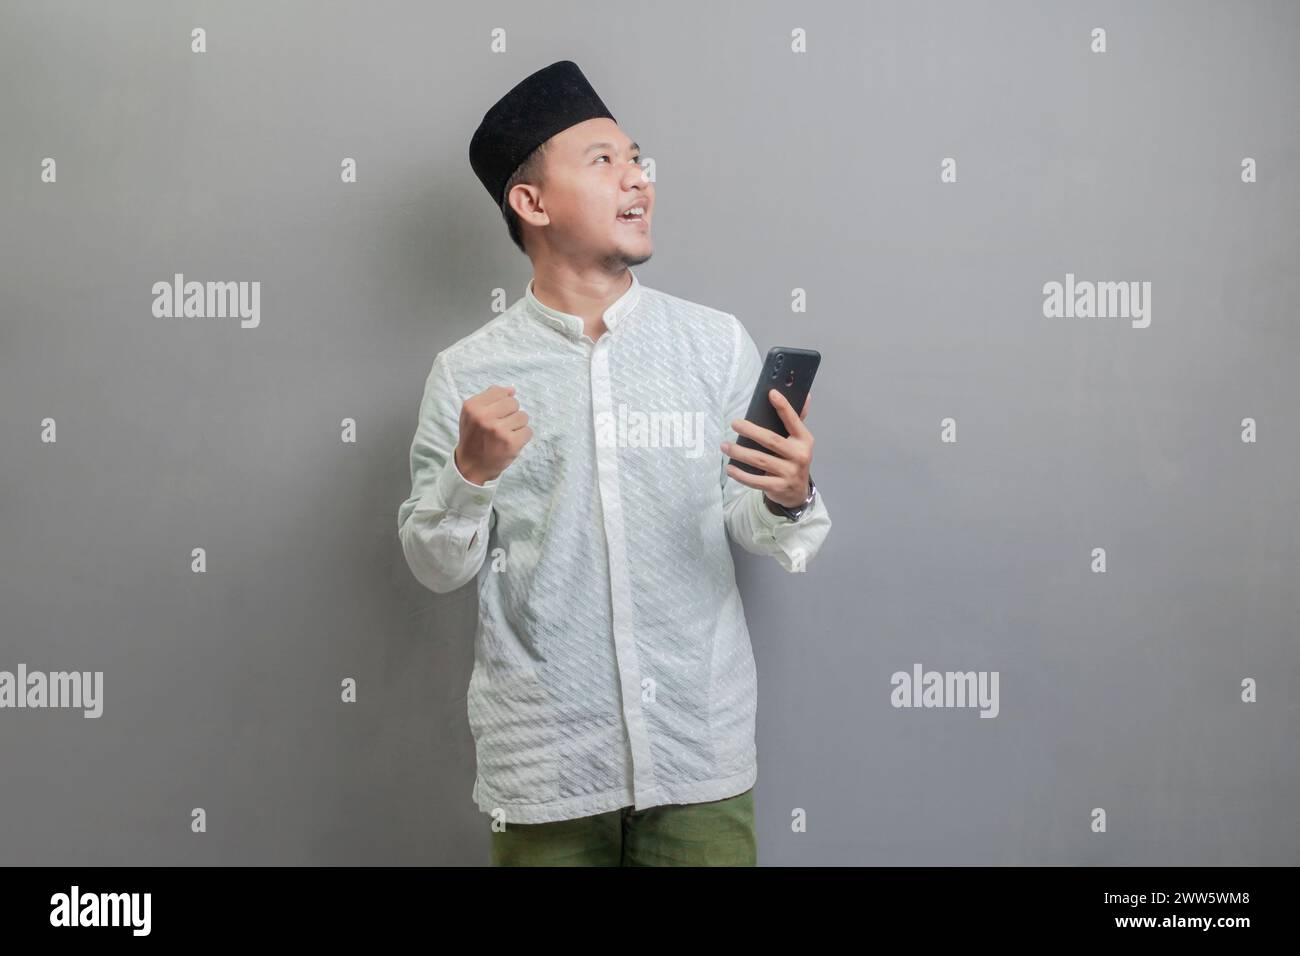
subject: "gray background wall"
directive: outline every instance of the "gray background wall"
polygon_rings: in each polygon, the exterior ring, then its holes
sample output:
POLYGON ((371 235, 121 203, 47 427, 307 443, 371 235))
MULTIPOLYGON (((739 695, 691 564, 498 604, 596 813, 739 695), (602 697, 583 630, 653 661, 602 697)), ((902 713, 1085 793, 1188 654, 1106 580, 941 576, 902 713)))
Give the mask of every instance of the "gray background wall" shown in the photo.
POLYGON ((1293 864, 1300 861, 1297 681, 1298 251, 1297 6, 1289 3, 854 3, 554 4, 9 2, 0 7, 0 669, 104 671, 104 712, 0 710, 0 863, 487 863, 488 819, 470 804, 474 750, 464 710, 476 609, 473 588, 438 597, 410 577, 395 534, 422 385, 435 353, 489 320, 492 289, 517 299, 531 273, 466 161, 468 139, 486 107, 522 76, 556 59, 574 58, 657 168, 656 255, 637 271, 645 284, 738 314, 758 343, 815 346, 825 355, 808 422, 818 439, 814 472, 836 524, 805 576, 736 550, 759 671, 759 814, 761 864, 1293 864), (890 675, 912 667, 1000 672, 1000 714, 892 708, 890 675), (154 318, 151 285, 178 272, 190 279, 262 282, 261 321, 154 318), (1152 321, 1044 318, 1042 285, 1077 278, 1152 282, 1152 321), (358 159, 359 182, 340 183, 342 157, 358 159), (1108 53, 1089 52, 1092 28, 1107 28, 1108 53), (939 183, 942 158, 958 160, 958 182, 939 183), (357 678, 358 703, 339 702, 343 678, 357 678), (208 53, 189 52, 194 26, 207 29, 208 53), (508 53, 488 51, 494 27, 507 30, 508 53), (1259 702, 1241 702, 1242 679, 1258 679, 1259 702), (57 184, 39 181, 43 157, 57 160, 57 184), (339 441, 342 418, 357 419, 357 443, 339 441), (191 808, 207 810, 207 833, 190 832, 191 808), (807 289, 808 312, 791 313, 791 289, 807 289), (207 549, 207 573, 191 572, 191 548, 207 549), (1258 161, 1258 183, 1240 182, 1245 156, 1258 161), (1242 418, 1258 421, 1258 442, 1240 441, 1242 418), (957 420, 958 442, 939 441, 943 418, 957 420), (39 440, 44 417, 57 420, 57 444, 39 440), (789 51, 793 28, 807 30, 807 53, 789 51), (790 832, 794 807, 808 811, 807 833, 790 832), (1092 808, 1107 810, 1107 833, 1091 832, 1092 808), (1107 573, 1091 572, 1094 547, 1107 549, 1107 573))

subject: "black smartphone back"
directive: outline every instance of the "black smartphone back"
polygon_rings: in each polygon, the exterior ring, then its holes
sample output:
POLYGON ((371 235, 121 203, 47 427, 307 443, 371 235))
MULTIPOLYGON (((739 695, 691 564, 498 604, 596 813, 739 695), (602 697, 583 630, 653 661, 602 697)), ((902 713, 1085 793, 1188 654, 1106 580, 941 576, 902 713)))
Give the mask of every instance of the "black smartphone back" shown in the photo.
MULTIPOLYGON (((773 347, 768 352, 745 418, 784 437, 788 437, 788 431, 768 396, 768 390, 775 388, 785 397, 797 414, 802 410, 821 360, 820 354, 817 350, 787 347, 773 347)), ((747 436, 740 435, 735 443, 740 446, 770 453, 768 449, 747 436)), ((762 476, 767 473, 758 468, 732 457, 730 463, 751 474, 762 476)))

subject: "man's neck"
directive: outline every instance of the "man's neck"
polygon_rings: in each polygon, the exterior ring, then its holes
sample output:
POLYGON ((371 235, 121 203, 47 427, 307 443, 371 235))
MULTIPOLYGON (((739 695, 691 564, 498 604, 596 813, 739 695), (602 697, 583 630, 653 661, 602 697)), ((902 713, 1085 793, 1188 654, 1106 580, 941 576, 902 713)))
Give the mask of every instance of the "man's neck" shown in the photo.
POLYGON ((631 271, 625 268, 620 275, 610 276, 601 272, 578 273, 568 270, 535 270, 533 281, 533 295, 543 304, 556 310, 580 317, 583 321, 585 334, 595 342, 607 329, 602 318, 610 306, 627 292, 632 282, 631 271))

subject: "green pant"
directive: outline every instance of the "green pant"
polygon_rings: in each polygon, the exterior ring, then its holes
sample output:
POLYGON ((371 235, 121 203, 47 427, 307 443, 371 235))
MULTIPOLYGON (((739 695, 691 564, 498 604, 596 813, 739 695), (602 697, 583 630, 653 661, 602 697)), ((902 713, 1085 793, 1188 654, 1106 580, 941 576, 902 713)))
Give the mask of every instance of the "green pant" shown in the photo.
POLYGON ((491 857, 493 866, 756 866, 757 856, 752 787, 743 793, 721 800, 698 803, 661 805, 637 811, 630 807, 575 819, 533 824, 507 823, 504 830, 491 832, 491 857))

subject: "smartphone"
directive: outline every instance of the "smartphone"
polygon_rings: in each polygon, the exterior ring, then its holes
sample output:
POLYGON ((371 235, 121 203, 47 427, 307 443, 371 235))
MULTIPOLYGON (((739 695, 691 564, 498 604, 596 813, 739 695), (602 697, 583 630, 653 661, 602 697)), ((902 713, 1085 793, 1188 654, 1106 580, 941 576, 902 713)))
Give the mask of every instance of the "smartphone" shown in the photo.
MULTIPOLYGON (((821 360, 820 354, 817 350, 789 347, 773 347, 768 352, 745 417, 749 421, 785 437, 790 437, 783 421, 768 396, 769 390, 775 388, 785 397, 797 414, 802 410, 821 360)), ((739 446, 770 453, 769 449, 747 436, 739 435, 735 443, 739 446)), ((731 458, 729 463, 755 476, 766 476, 766 472, 746 462, 731 458)))

